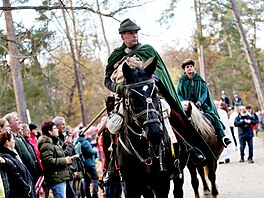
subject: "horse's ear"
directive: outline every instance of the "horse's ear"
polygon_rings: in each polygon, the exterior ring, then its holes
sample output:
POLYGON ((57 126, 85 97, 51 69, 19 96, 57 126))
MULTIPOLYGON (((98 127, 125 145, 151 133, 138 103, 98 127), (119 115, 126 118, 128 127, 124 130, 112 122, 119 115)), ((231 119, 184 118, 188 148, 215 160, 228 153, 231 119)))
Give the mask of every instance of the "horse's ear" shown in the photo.
POLYGON ((130 66, 125 62, 124 61, 122 69, 123 75, 126 80, 130 82, 131 76, 132 71, 131 70, 130 66))
POLYGON ((156 57, 152 57, 147 60, 144 65, 144 68, 146 69, 144 69, 147 74, 147 75, 151 77, 154 72, 155 72, 157 64, 157 57, 155 56, 156 57))
POLYGON ((192 110, 192 105, 190 101, 188 104, 188 109, 192 110))
POLYGON ((191 117, 192 111, 192 107, 191 102, 188 102, 188 104, 187 109, 185 113, 186 113, 187 117, 191 117))

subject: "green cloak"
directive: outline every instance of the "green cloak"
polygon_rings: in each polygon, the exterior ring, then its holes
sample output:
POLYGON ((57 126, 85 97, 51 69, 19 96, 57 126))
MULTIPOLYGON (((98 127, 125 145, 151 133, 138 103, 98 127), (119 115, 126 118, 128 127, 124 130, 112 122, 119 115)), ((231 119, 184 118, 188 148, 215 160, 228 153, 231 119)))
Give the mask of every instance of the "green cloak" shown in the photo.
POLYGON ((193 78, 189 78, 185 72, 180 79, 178 84, 177 91, 180 101, 187 100, 191 101, 195 103, 200 100, 202 103, 201 109, 205 112, 210 114, 213 118, 215 122, 214 121, 214 126, 218 131, 215 133, 223 133, 222 136, 224 135, 223 131, 225 127, 221 121, 213 100, 212 96, 206 82, 203 80, 201 76, 197 73, 194 74, 193 78))
MULTIPOLYGON (((190 123, 183 110, 175 88, 165 65, 163 61, 157 51, 151 46, 146 44, 147 45, 143 45, 132 54, 135 55, 145 62, 151 57, 157 57, 158 63, 155 73, 159 79, 157 83, 159 90, 163 96, 167 101, 172 109, 172 113, 170 118, 170 122, 173 128, 177 130, 183 138, 187 141, 193 146, 195 146, 202 150, 207 157, 211 159, 215 159, 215 157, 211 150, 202 137, 190 123)), ((121 47, 115 49, 110 56, 108 60, 108 64, 106 67, 106 73, 113 68, 115 63, 116 63, 120 60, 126 55, 125 51, 126 47, 124 42, 121 47)), ((138 43, 136 47, 142 44, 138 43)))
POLYGON ((201 101, 203 105, 204 103, 208 105, 213 111, 216 115, 218 115, 217 110, 214 103, 213 99, 209 90, 207 84, 201 77, 198 73, 194 73, 196 74, 191 79, 189 79, 185 72, 180 79, 178 85, 177 90, 180 101, 187 100, 191 101, 195 103, 198 101, 201 101))

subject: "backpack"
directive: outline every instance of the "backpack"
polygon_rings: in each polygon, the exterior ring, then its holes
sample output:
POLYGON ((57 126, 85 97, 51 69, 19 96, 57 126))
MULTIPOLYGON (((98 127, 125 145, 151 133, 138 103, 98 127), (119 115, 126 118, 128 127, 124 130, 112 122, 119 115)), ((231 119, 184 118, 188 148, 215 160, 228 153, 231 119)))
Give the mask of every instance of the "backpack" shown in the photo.
POLYGON ((75 148, 80 157, 80 158, 84 163, 85 159, 82 152, 82 144, 83 143, 79 142, 75 145, 75 148))

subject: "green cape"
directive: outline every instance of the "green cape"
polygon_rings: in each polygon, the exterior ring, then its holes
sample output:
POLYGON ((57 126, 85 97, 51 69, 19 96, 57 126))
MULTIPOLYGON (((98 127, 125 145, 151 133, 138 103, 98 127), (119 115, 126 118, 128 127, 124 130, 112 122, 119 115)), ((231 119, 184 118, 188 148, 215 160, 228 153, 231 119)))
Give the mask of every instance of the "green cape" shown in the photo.
POLYGON ((191 95, 192 83, 193 83, 193 92, 194 102, 196 102, 200 100, 203 103, 207 104, 215 114, 219 117, 219 116, 209 89, 208 88, 207 84, 198 73, 194 73, 196 74, 191 79, 189 79, 185 72, 180 79, 178 84, 178 88, 177 89, 179 98, 181 101, 186 100, 192 101, 191 95))

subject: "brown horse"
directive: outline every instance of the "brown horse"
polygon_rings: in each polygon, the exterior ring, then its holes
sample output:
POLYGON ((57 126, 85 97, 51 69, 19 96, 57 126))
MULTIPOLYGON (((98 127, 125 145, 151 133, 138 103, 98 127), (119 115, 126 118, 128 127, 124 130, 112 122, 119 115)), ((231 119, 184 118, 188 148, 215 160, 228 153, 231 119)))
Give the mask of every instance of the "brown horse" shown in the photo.
MULTIPOLYGON (((216 158, 217 159, 218 159, 220 155, 223 150, 223 146, 215 134, 215 130, 213 126, 209 117, 201 112, 192 102, 188 101, 182 101, 182 105, 184 110, 185 111, 187 116, 190 120, 193 125, 200 133, 213 152, 216 158)), ((195 195, 195 198, 199 198, 200 197, 198 189, 199 183, 199 181, 197 177, 197 170, 202 180, 204 192, 205 195, 210 193, 210 190, 206 178, 207 176, 211 183, 211 194, 214 196, 219 195, 218 190, 215 183, 216 179, 217 160, 213 160, 209 160, 206 166, 204 167, 199 167, 193 164, 189 163, 188 164, 187 166, 190 172, 191 176, 191 180, 195 195)))

